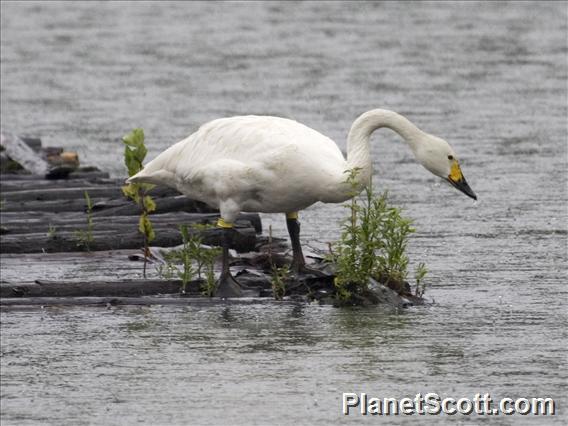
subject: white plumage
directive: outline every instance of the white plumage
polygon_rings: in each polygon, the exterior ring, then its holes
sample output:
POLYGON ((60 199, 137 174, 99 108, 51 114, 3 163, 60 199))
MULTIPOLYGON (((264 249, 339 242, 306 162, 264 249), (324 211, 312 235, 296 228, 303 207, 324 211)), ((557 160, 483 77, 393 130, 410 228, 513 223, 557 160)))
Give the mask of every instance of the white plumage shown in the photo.
POLYGON ((245 116, 217 119, 201 126, 198 131, 172 146, 146 165, 142 171, 130 178, 128 182, 147 182, 175 187, 187 197, 199 200, 220 209, 222 218, 228 222, 233 222, 240 211, 273 213, 278 212, 289 213, 301 210, 317 202, 336 203, 346 200, 352 195, 352 188, 345 183, 347 171, 356 167, 361 168, 358 176, 360 190, 366 185, 372 173, 369 140, 373 131, 381 127, 388 127, 400 134, 409 145, 419 162, 432 172, 446 179, 468 195, 474 197, 473 191, 467 187, 452 149, 445 141, 421 131, 404 117, 391 111, 376 109, 363 114, 352 124, 348 139, 347 160, 333 141, 320 133, 293 120, 267 116, 245 116))

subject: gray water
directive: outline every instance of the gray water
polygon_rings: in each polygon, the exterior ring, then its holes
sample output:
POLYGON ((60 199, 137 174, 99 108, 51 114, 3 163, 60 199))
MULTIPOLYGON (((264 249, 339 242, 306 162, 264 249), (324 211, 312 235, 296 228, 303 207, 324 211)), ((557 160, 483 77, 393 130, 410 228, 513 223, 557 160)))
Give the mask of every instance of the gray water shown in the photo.
MULTIPOLYGON (((422 260, 429 266, 427 295, 436 303, 399 312, 371 309, 342 310, 324 306, 260 303, 231 306, 12 309, 2 311, 1 424, 325 424, 360 421, 362 416, 341 416, 341 392, 365 392, 378 397, 412 397, 419 392, 457 398, 489 393, 494 397, 551 397, 557 400, 558 415, 549 418, 492 416, 362 418, 369 422, 406 423, 412 420, 431 423, 562 424, 567 421, 566 307, 567 255, 567 3, 480 3, 106 3, 1 3, 1 128, 43 136, 44 144, 77 150, 85 164, 95 164, 117 176, 124 176, 120 137, 134 127, 144 127, 150 158, 212 118, 241 114, 271 114, 294 118, 332 137, 344 150, 346 133, 354 117, 366 110, 382 106, 403 113, 425 130, 449 140, 459 154, 465 175, 480 199, 476 204, 422 170, 396 135, 385 130, 372 137, 376 188, 389 188, 393 202, 414 219, 417 231, 409 246, 412 267, 422 260)), ((319 204, 301 213, 303 240, 319 249, 337 238, 344 207, 319 204)), ((265 228, 271 223, 276 235, 286 235, 281 215, 263 215, 265 228)), ((2 262, 3 274, 9 274, 10 263, 2 262)))

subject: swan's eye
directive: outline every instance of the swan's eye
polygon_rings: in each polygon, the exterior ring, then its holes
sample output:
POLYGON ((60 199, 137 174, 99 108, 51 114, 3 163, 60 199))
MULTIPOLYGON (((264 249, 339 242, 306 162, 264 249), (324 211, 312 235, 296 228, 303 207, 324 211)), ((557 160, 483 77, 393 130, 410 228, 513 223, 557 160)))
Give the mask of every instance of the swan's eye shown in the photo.
POLYGON ((453 155, 448 155, 448 157, 446 157, 450 160, 453 160, 454 159, 453 155))

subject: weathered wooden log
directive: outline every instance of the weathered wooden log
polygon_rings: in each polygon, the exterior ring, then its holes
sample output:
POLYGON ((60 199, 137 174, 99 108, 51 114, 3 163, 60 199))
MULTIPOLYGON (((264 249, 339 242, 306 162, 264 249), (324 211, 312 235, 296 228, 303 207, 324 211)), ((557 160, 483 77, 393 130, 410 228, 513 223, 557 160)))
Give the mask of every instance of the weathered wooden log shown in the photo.
MULTIPOLYGON (((2 208, 2 212, 23 212, 36 211, 57 213, 68 212, 81 212, 86 211, 87 207, 86 199, 76 198, 78 199, 73 199, 62 202, 61 200, 47 201, 11 201, 9 200, 3 201, 2 208)), ((90 199, 94 203, 105 200, 103 199, 94 197, 90 199)))
MULTIPOLYGON (((48 222, 36 219, 26 219, 15 221, 2 220, 2 225, 5 229, 4 234, 25 234, 47 232, 54 234, 61 232, 73 232, 77 230, 84 230, 87 225, 87 216, 82 214, 79 216, 75 214, 72 218, 66 218, 67 215, 54 216, 52 220, 48 222)), ((157 231, 164 228, 169 228, 178 229, 180 225, 215 225, 219 216, 216 214, 170 214, 163 215, 154 215, 150 216, 154 229, 157 231), (166 218, 161 217, 167 215, 166 218)), ((113 217, 93 218, 92 223, 93 232, 104 231, 122 232, 126 229, 131 229, 135 233, 138 228, 138 218, 134 216, 119 216, 113 217)), ((249 221, 237 220, 236 225, 240 228, 245 228, 253 226, 249 221)))
MULTIPOLYGON (((79 179, 88 179, 105 178, 109 178, 110 176, 108 172, 96 171, 82 171, 80 167, 78 170, 74 170, 64 177, 64 180, 79 179)), ((23 180, 28 181, 41 180, 46 179, 46 175, 28 174, 8 174, 4 173, 0 175, 0 180, 5 182, 8 181, 18 181, 23 180)))
MULTIPOLYGON (((147 295, 170 294, 180 293, 182 286, 181 280, 171 280, 171 281, 159 280, 102 281, 82 282, 60 282, 52 281, 38 280, 34 283, 17 284, 7 283, 0 284, 0 297, 4 298, 9 297, 90 297, 94 296, 101 297, 112 297, 116 296, 125 297, 134 297, 147 295)), ((201 281, 192 281, 186 285, 186 294, 199 294, 199 290, 201 285, 201 281)))
POLYGON ((305 303, 306 299, 300 299, 296 298, 282 301, 276 301, 270 297, 254 298, 232 298, 227 299, 212 297, 155 297, 147 296, 145 297, 60 297, 14 298, 4 298, 0 299, 0 304, 3 310, 20 306, 78 306, 82 305, 108 307, 123 305, 185 305, 200 306, 223 305, 269 304, 275 303, 296 305, 301 301, 305 303))
MULTIPOLYGON (((108 185, 96 185, 98 186, 89 185, 89 186, 61 188, 50 188, 7 190, 3 186, 2 191, 2 198, 7 201, 43 201, 64 200, 80 198, 84 198, 86 191, 91 198, 103 198, 116 199, 116 205, 124 205, 125 201, 132 202, 124 198, 120 186, 108 185)), ((156 198, 179 196, 182 195, 174 189, 163 187, 157 187, 147 193, 153 197, 156 198)))
MULTIPOLYGON (((66 199, 75 197, 81 199, 84 195, 84 191, 88 192, 92 189, 100 189, 104 188, 109 190, 109 198, 123 199, 122 187, 125 183, 121 180, 104 178, 96 178, 90 180, 86 179, 34 180, 16 180, 0 181, 0 188, 4 198, 11 198, 19 200, 48 199, 66 199)), ((163 186, 156 186, 147 193, 155 198, 183 195, 175 189, 163 186)))
POLYGON ((90 187, 62 188, 49 188, 33 189, 10 191, 2 190, 2 196, 3 200, 11 202, 40 201, 48 201, 76 199, 84 198, 86 191, 91 198, 111 198, 120 196, 120 188, 112 186, 88 186, 90 187))
POLYGON ((86 179, 105 178, 109 178, 110 176, 111 175, 107 172, 99 171, 84 171, 80 168, 77 170, 72 171, 69 175, 64 178, 68 180, 73 179, 86 179))
MULTIPOLYGON (((154 214, 161 214, 171 212, 180 211, 194 213, 215 213, 217 210, 208 206, 207 204, 195 200, 191 200, 184 196, 180 196, 160 198, 157 202, 157 207, 154 214)), ((140 215, 141 209, 129 200, 114 200, 108 201, 100 200, 93 205, 93 216, 112 216, 135 215, 140 215)))
MULTIPOLYGON (((150 280, 90 281, 61 281, 37 280, 32 283, 0 283, 0 298, 10 298, 63 297, 135 297, 151 295, 182 294, 182 280, 150 280)), ((261 289, 270 289, 270 282, 266 279, 261 279, 253 275, 240 275, 240 282, 244 285, 253 289, 257 292, 261 289)), ((184 296, 199 295, 203 284, 203 280, 195 279, 186 284, 184 296)))
MULTIPOLYGON (((86 211, 87 205, 85 198, 81 197, 67 200, 41 200, 15 201, 7 199, 3 202, 2 211, 9 212, 22 212, 37 211, 58 213, 86 211)), ((90 196, 93 207, 93 216, 106 216, 139 215, 142 210, 131 201, 126 199, 118 199, 108 200, 108 198, 90 196)), ((200 201, 190 200, 185 197, 181 196, 164 197, 157 200, 157 207, 154 213, 158 214, 179 211, 205 213, 214 213, 216 211, 200 201)))
MULTIPOLYGON (((98 251, 125 249, 135 249, 143 246, 143 238, 141 234, 126 226, 126 229, 114 231, 93 231, 91 235, 91 241, 87 241, 85 236, 81 237, 77 232, 57 232, 54 236, 46 233, 14 234, 3 234, 0 246, 0 253, 30 253, 53 252, 69 252, 85 250, 98 251)), ((255 249, 256 233, 253 227, 239 229, 235 233, 231 247, 239 252, 247 252, 255 249)), ((156 239, 152 241, 153 245, 164 247, 178 246, 183 242, 179 229, 171 228, 161 228, 156 233, 156 239)), ((222 244, 224 236, 223 230, 218 228, 211 228, 203 230, 189 229, 190 233, 198 233, 201 237, 204 244, 218 246, 222 244)))
POLYGON ((116 179, 104 178, 96 178, 92 179, 74 179, 52 180, 41 179, 33 180, 12 180, 0 181, 0 190, 3 192, 47 189, 55 189, 89 187, 106 187, 111 186, 119 188, 122 182, 116 179))
MULTIPOLYGON (((87 214, 74 212, 65 214, 53 214, 49 213, 42 215, 23 215, 12 212, 0 213, 2 219, 3 233, 18 234, 49 232, 54 233, 62 231, 72 231, 85 228, 87 219, 87 214)), ((214 225, 219 217, 219 213, 195 213, 178 212, 174 213, 156 214, 149 215, 155 229, 166 227, 177 227, 183 224, 193 225, 191 224, 214 225)), ((93 230, 122 230, 126 227, 136 228, 139 220, 133 216, 112 216, 108 217, 93 217, 93 230)), ((262 227, 260 215, 251 213, 243 213, 238 216, 236 223, 238 227, 248 227, 252 225, 257 233, 262 233, 262 227)))

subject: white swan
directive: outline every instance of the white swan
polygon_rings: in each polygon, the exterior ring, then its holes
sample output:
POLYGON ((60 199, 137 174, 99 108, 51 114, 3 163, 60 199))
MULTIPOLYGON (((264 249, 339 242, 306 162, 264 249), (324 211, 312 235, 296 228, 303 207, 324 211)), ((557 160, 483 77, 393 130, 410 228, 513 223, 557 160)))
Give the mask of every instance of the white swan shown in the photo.
MULTIPOLYGON (((240 116, 215 120, 201 126, 198 131, 167 149, 146 165, 144 169, 126 182, 145 182, 174 187, 189 198, 196 199, 220 209, 221 217, 217 225, 229 230, 240 211, 252 212, 285 213, 294 251, 293 268, 298 272, 306 268, 299 241, 299 227, 297 212, 319 201, 326 203, 339 203, 351 198, 354 189, 346 183, 346 171, 359 168, 357 176, 359 189, 363 189, 371 177, 372 169, 369 142, 371 134, 379 128, 386 127, 395 131, 407 142, 419 163, 434 174, 446 180, 470 197, 477 199, 463 176, 455 153, 446 141, 422 131, 402 115, 383 109, 376 109, 364 113, 355 120, 348 135, 346 160, 333 140, 294 120, 268 116, 240 116)), ((224 246, 223 268, 217 295, 228 296, 241 294, 238 285, 229 273, 227 251, 224 246)))

